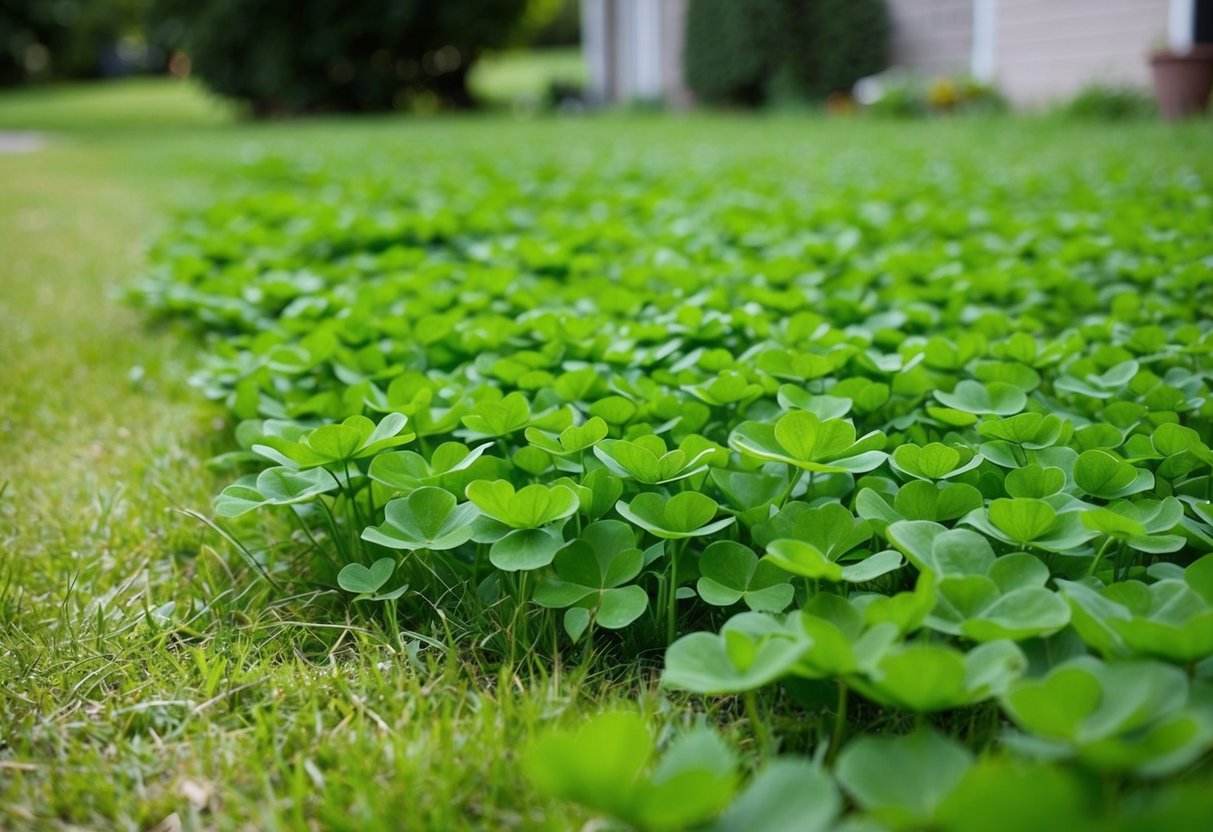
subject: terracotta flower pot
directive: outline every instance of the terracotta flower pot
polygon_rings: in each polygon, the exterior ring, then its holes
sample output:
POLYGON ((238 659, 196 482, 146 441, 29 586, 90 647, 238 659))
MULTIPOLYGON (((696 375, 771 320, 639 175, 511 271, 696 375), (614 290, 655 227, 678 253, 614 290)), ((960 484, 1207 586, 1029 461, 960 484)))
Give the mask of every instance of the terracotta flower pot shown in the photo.
POLYGON ((1201 44, 1182 54, 1166 51, 1155 52, 1151 57, 1155 94, 1161 116, 1165 120, 1177 120, 1203 112, 1207 105, 1213 83, 1213 45, 1201 44))

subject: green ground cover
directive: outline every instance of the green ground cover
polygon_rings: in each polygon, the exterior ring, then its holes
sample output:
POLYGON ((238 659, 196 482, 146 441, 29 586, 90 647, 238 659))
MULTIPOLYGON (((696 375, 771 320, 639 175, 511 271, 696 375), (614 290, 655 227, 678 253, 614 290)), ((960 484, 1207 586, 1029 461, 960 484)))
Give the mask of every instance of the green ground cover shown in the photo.
POLYGON ((655 829, 707 820, 748 787, 718 826, 807 829, 930 826, 1197 828, 1208 812, 1210 540, 1210 176, 1203 125, 1106 129, 1046 120, 891 123, 643 118, 521 122, 493 117, 239 125, 185 88, 149 85, 67 93, 0 100, 0 125, 60 130, 40 154, 2 158, 2 313, 4 458, 0 595, 0 816, 7 827, 149 827, 174 814, 188 828, 285 827, 574 828, 603 813, 655 829), (147 322, 116 298, 133 284, 147 322), (406 584, 393 601, 354 599, 406 584), (649 742, 662 761, 646 772, 649 742))

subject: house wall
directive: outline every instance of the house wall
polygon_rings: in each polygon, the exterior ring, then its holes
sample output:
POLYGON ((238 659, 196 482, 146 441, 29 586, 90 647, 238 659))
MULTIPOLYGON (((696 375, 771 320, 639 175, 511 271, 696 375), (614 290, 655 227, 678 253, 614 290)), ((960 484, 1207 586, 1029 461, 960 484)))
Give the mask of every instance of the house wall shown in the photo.
POLYGON ((677 106, 687 104, 691 98, 682 80, 682 49, 684 38, 684 19, 688 0, 582 0, 583 49, 590 77, 590 92, 595 101, 619 103, 658 100, 677 106))
POLYGON ((1148 87, 1151 76, 1146 54, 1154 47, 1166 42, 1170 0, 997 0, 997 80, 1003 91, 1014 104, 1030 106, 1069 96, 1095 81, 1148 87))
POLYGON ((593 102, 604 102, 613 98, 613 80, 611 54, 615 47, 611 11, 607 0, 581 0, 582 50, 588 73, 587 92, 593 102))
MULTIPOLYGON (((1167 42, 1170 18, 1181 4, 1191 13, 1191 0, 887 0, 892 21, 891 62, 925 74, 975 74, 995 81, 1014 105, 1031 106, 1070 96, 1093 82, 1149 86, 1148 51, 1167 42)), ((682 80, 682 57, 687 0, 583 0, 583 44, 591 78, 590 92, 600 102, 662 99, 675 106, 686 105, 691 97, 682 80)))
POLYGON ((970 69, 973 33, 973 0, 887 0, 892 26, 890 57, 892 64, 902 66, 927 74, 943 74, 968 73, 970 69))
POLYGON ((689 0, 662 0, 662 29, 665 43, 662 55, 662 70, 663 90, 666 102, 676 107, 686 107, 692 103, 692 94, 684 83, 682 58, 685 41, 685 18, 689 0))

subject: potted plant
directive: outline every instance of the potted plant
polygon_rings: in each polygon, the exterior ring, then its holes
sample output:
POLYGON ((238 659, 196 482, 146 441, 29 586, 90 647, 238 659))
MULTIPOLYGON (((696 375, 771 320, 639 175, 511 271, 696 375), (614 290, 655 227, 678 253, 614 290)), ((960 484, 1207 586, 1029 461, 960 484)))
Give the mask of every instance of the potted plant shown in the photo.
POLYGON ((1154 89, 1160 114, 1164 120, 1178 120, 1205 111, 1213 83, 1213 44, 1196 44, 1184 51, 1165 49, 1156 51, 1151 55, 1154 89))

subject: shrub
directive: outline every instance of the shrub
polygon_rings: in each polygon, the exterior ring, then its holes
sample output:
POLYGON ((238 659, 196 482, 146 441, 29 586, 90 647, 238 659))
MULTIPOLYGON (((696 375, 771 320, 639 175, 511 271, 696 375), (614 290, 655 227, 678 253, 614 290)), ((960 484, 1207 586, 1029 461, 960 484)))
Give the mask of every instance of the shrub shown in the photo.
POLYGON ((119 72, 136 61, 120 56, 118 46, 123 37, 135 32, 140 14, 140 0, 62 0, 52 3, 41 0, 5 0, 0 6, 0 86, 35 80, 91 77, 119 72))
POLYGON ((705 102, 759 104, 771 97, 775 90, 786 90, 797 96, 818 97, 850 89, 856 80, 879 71, 885 67, 889 25, 885 0, 757 0, 745 4, 719 0, 692 0, 688 12, 684 60, 687 84, 705 102))
POLYGON ((856 88, 856 98, 873 114, 903 118, 953 114, 995 113, 1007 109, 1006 101, 995 87, 968 77, 939 76, 927 79, 896 69, 865 78, 856 88))
POLYGON ((534 47, 579 46, 581 35, 580 0, 547 0, 543 6, 535 9, 530 15, 533 19, 537 18, 534 28, 534 35, 527 40, 534 47))
POLYGON ((884 69, 887 65, 887 49, 890 32, 889 16, 884 0, 815 0, 811 5, 813 25, 812 55, 814 66, 809 78, 810 90, 822 94, 849 90, 857 80, 884 69))
POLYGON ((1133 87, 1102 84, 1094 84, 1086 87, 1064 105, 1060 110, 1066 115, 1077 118, 1112 121, 1120 121, 1152 117, 1156 115, 1156 105, 1152 98, 1141 90, 1133 87))
POLYGON ((768 28, 761 24, 761 18, 769 16, 779 0, 758 0, 753 5, 735 3, 730 0, 690 0, 686 19, 686 41, 683 58, 686 82, 702 101, 710 103, 755 105, 761 103, 765 95, 764 82, 769 72, 771 43, 763 41, 768 28))
POLYGON ((184 0, 157 0, 154 16, 162 27, 176 23, 183 29, 182 45, 192 58, 194 73, 219 94, 248 101, 257 115, 325 111, 373 111, 404 107, 417 95, 435 95, 456 107, 473 104, 466 82, 468 71, 483 49, 505 45, 521 27, 528 0, 447 0, 437 5, 415 0, 364 0, 352 7, 337 0, 213 0, 204 4, 184 0))

